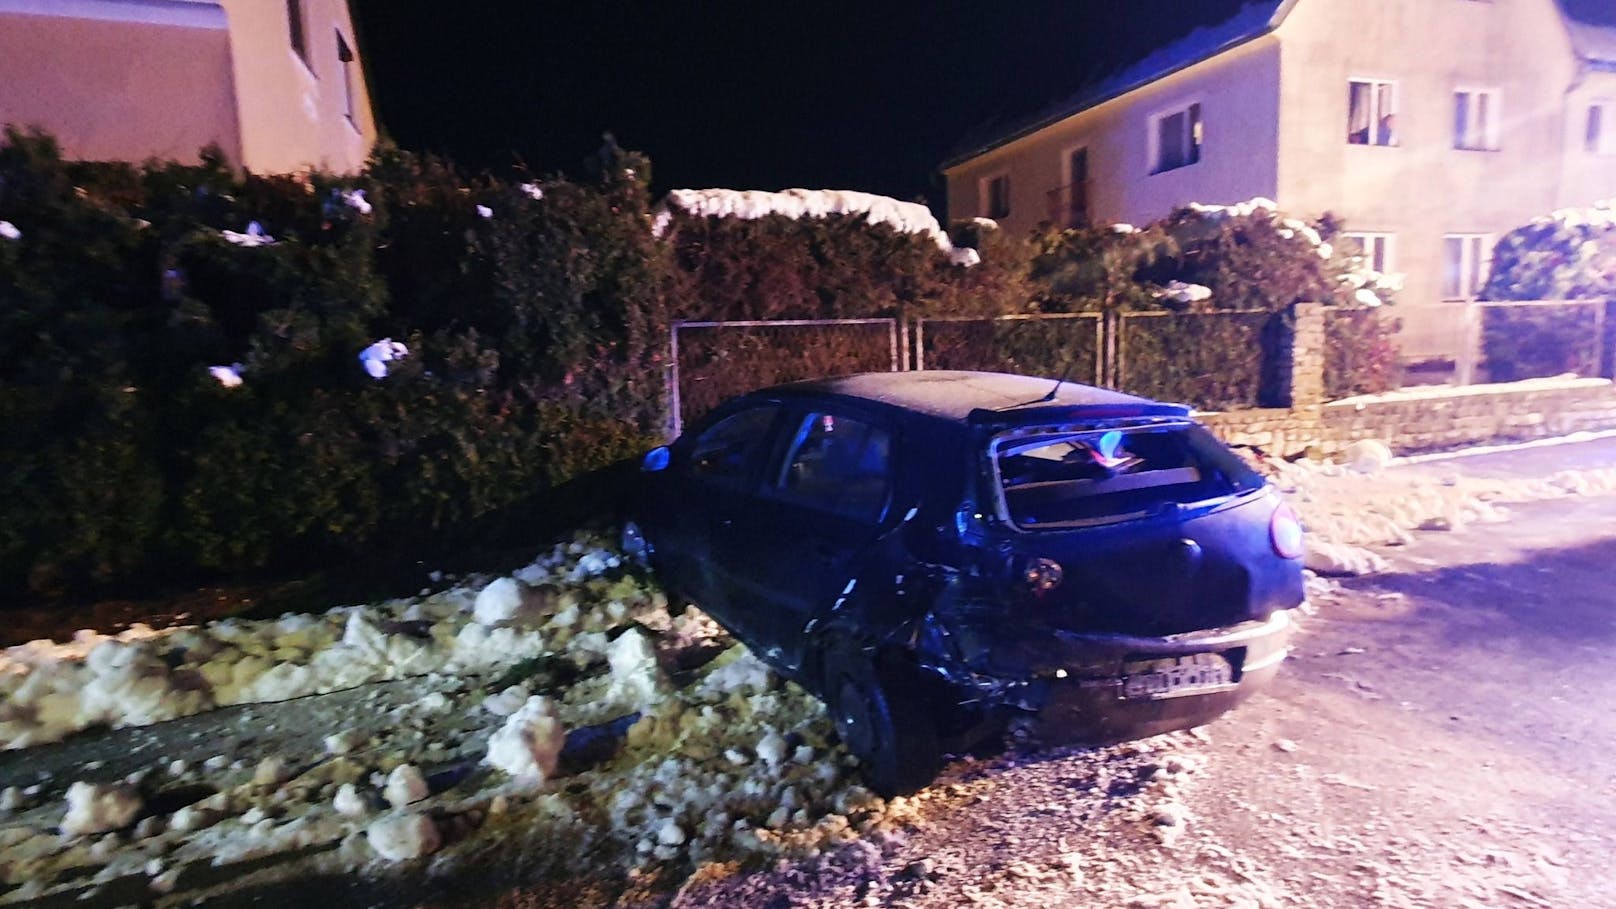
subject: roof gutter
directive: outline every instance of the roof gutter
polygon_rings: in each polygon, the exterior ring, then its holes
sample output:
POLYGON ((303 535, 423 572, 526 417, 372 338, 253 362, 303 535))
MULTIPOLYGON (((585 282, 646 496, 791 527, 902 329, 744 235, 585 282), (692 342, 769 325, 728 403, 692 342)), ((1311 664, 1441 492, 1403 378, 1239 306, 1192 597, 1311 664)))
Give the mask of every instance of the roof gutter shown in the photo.
POLYGON ((1048 116, 970 151, 953 156, 938 166, 938 172, 944 172, 967 161, 1009 144, 1061 121, 1104 104, 1211 59, 1221 54, 1271 34, 1286 18, 1299 0, 1284 0, 1262 30, 1229 41, 1217 47, 1204 56, 1178 65, 1158 74, 1120 88, 1097 99, 1072 109, 1048 116))

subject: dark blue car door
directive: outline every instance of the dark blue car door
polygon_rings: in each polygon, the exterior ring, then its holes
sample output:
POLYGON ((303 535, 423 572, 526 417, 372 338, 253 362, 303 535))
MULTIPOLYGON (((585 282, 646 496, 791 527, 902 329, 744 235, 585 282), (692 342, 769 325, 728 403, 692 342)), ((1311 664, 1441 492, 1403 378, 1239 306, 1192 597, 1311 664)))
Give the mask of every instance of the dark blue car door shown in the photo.
POLYGON ((802 407, 790 412, 782 422, 782 437, 764 468, 753 507, 734 511, 713 539, 713 558, 723 566, 728 594, 753 644, 761 647, 770 659, 795 669, 804 657, 803 627, 848 592, 889 514, 894 484, 895 429, 875 416, 829 407, 802 407))

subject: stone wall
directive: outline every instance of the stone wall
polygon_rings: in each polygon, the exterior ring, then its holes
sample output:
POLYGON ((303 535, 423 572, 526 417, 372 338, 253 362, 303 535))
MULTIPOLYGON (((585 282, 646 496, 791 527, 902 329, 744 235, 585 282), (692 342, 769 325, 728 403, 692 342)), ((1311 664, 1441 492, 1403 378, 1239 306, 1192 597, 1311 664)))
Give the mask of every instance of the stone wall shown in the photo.
POLYGON ((1268 409, 1202 414, 1198 417, 1230 445, 1254 446, 1273 456, 1331 455, 1360 439, 1379 439, 1399 453, 1448 449, 1490 442, 1522 441, 1559 436, 1580 431, 1616 429, 1616 385, 1604 378, 1555 378, 1504 384, 1461 386, 1427 386, 1321 404, 1302 404, 1290 409, 1268 409))

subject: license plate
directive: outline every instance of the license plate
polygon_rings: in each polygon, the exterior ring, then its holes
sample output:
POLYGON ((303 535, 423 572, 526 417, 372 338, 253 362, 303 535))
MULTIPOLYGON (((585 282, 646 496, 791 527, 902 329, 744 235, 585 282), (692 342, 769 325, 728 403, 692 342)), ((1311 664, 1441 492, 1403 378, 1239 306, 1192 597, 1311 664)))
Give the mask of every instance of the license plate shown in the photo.
POLYGON ((1185 656, 1125 663, 1122 693, 1124 699, 1154 700, 1201 694, 1235 687, 1231 664, 1224 656, 1214 653, 1202 653, 1185 656))

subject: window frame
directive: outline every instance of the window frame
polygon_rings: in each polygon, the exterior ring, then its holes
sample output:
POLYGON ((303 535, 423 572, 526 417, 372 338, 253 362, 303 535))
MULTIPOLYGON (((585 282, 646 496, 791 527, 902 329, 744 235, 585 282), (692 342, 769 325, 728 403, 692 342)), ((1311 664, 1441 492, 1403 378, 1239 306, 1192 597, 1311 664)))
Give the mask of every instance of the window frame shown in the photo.
POLYGON ((1454 103, 1453 111, 1455 118, 1452 142, 1454 150, 1477 151, 1498 151, 1501 146, 1501 112, 1502 90, 1496 87, 1468 86, 1463 85, 1454 87, 1452 95, 1454 103), (1464 103, 1466 131, 1461 135, 1459 117, 1460 103, 1464 103), (1485 99, 1489 102, 1484 105, 1480 102, 1485 99))
POLYGON ((1608 99, 1597 99, 1589 102, 1586 109, 1583 122, 1583 145, 1585 154, 1604 156, 1616 155, 1616 100, 1608 99), (1600 124, 1597 135, 1593 134, 1592 126, 1597 111, 1600 124))
POLYGON ((781 418, 787 409, 778 401, 761 401, 752 403, 715 416, 690 434, 688 443, 680 442, 681 451, 677 452, 677 462, 682 473, 689 481, 747 493, 755 491, 762 468, 772 461, 781 418), (722 426, 753 414, 766 414, 768 419, 754 445, 744 453, 741 468, 733 473, 715 473, 700 470, 697 460, 700 447, 708 435, 722 426))
POLYGON ((1206 114, 1202 99, 1196 96, 1159 109, 1148 117, 1147 142, 1148 157, 1147 161, 1148 173, 1154 175, 1178 170, 1198 164, 1204 159, 1206 114), (1166 122, 1179 115, 1184 115, 1183 127, 1179 132, 1178 138, 1183 144, 1178 147, 1184 159, 1169 166, 1163 155, 1165 147, 1162 141, 1163 128, 1166 122))
POLYGON ((779 432, 784 438, 774 447, 761 488, 761 496, 786 506, 800 508, 870 527, 879 526, 887 517, 898 486, 898 456, 899 432, 888 422, 860 412, 850 412, 817 401, 792 410, 787 415, 786 430, 779 432), (814 424, 825 419, 859 424, 865 429, 858 454, 861 459, 877 433, 885 438, 886 454, 883 469, 883 484, 878 500, 868 503, 868 507, 854 508, 838 499, 831 501, 788 486, 787 479, 794 461, 812 432, 814 424))
POLYGON ((344 117, 355 130, 359 130, 355 84, 356 54, 339 27, 334 30, 337 46, 337 58, 342 78, 344 94, 344 117))
POLYGON ((1356 254, 1365 259, 1365 264, 1372 270, 1381 274, 1390 274, 1395 272, 1396 251, 1396 233, 1388 231, 1342 231, 1340 235, 1343 241, 1357 240, 1362 251, 1356 254), (1379 246, 1379 257, 1383 267, 1376 267, 1375 262, 1376 254, 1372 249, 1379 246))
POLYGON ((1478 232, 1450 232, 1443 235, 1441 299, 1446 302, 1475 300, 1484 288, 1489 275, 1495 239, 1494 234, 1478 232), (1458 241, 1460 252, 1457 268, 1457 285, 1449 285, 1450 260, 1448 253, 1452 241, 1458 241))
POLYGON ((1395 119, 1390 129, 1383 132, 1379 127, 1386 117, 1396 117, 1400 115, 1401 89, 1398 79, 1364 76, 1351 76, 1347 78, 1348 92, 1346 119, 1346 144, 1364 147, 1397 147, 1401 144, 1395 119), (1355 141, 1354 136, 1360 131, 1354 128, 1353 85, 1367 85, 1370 109, 1367 121, 1363 128, 1364 141, 1355 141), (1389 110, 1382 109, 1382 88, 1389 94, 1389 110))
POLYGON ((309 43, 306 14, 303 5, 303 0, 285 0, 285 8, 287 15, 289 42, 291 51, 310 73, 315 73, 309 54, 309 43))
POLYGON ((999 219, 1008 217, 1012 211, 1010 171, 1000 170, 981 178, 979 182, 979 208, 984 218, 999 219), (994 185, 1003 185, 1002 199, 994 191, 994 185))

